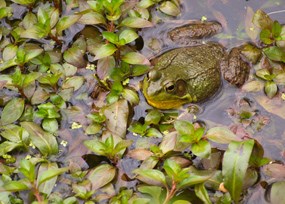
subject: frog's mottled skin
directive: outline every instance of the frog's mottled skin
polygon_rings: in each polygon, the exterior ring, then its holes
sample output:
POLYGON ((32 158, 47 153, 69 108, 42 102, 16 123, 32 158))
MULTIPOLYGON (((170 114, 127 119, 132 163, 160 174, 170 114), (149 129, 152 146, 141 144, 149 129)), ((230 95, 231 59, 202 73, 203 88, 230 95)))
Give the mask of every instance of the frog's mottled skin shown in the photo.
POLYGON ((177 107, 185 103, 201 101, 213 95, 219 88, 221 83, 220 64, 225 54, 223 47, 215 42, 202 45, 175 49, 165 53, 156 59, 157 63, 152 72, 158 72, 160 76, 158 79, 144 79, 143 88, 143 92, 149 104, 160 109, 168 109, 177 107), (170 83, 175 86, 173 90, 168 91, 166 86, 170 83))
MULTIPOLYGON (((143 81, 143 93, 150 105, 160 109, 167 109, 176 108, 186 103, 193 102, 199 102, 208 98, 217 92, 221 84, 221 76, 220 69, 227 81, 237 86, 241 86, 247 78, 250 68, 248 64, 242 60, 239 49, 236 48, 230 55, 231 59, 228 59, 228 54, 224 51, 224 47, 218 43, 210 42, 209 43, 196 45, 191 47, 177 48, 167 52, 156 58, 154 67, 143 81)), ((199 23, 194 25, 184 26, 169 32, 170 39, 179 44, 186 45, 188 40, 199 38, 203 36, 210 36, 217 31, 218 33, 221 29, 220 24, 214 22, 212 23, 203 24, 199 23), (176 36, 181 34, 183 36, 176 36)))

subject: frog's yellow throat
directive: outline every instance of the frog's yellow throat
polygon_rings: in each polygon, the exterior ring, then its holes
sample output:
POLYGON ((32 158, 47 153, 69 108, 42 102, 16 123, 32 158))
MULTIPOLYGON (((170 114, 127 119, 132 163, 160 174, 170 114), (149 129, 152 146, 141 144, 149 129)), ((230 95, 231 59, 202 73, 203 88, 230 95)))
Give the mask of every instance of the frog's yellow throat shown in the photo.
POLYGON ((195 97, 193 98, 189 95, 191 94, 187 94, 181 98, 170 99, 168 100, 166 99, 162 101, 156 100, 156 97, 150 97, 147 93, 147 86, 144 82, 142 87, 143 93, 149 105, 150 105, 156 108, 161 109, 173 109, 178 108, 184 104, 188 102, 188 103, 192 102, 196 102, 195 97))

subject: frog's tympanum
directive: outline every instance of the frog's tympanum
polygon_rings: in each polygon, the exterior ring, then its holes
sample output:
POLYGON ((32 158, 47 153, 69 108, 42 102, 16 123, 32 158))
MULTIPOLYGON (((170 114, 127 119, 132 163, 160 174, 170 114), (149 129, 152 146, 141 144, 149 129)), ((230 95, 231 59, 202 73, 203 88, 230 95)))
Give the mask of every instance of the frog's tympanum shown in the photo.
POLYGON ((237 86, 241 86, 247 78, 250 70, 249 64, 244 61, 239 48, 233 48, 228 55, 224 48, 220 43, 210 42, 205 44, 197 43, 197 39, 212 36, 223 29, 218 22, 201 23, 197 22, 174 29, 168 33, 169 38, 174 42, 181 45, 186 45, 186 47, 181 47, 168 51, 154 59, 154 67, 143 80, 143 93, 148 103, 154 107, 161 109, 167 109, 176 108, 186 103, 203 101, 215 94, 219 89, 221 85, 221 73, 226 80, 237 86), (195 42, 193 47, 188 45, 192 45, 191 40, 195 42))

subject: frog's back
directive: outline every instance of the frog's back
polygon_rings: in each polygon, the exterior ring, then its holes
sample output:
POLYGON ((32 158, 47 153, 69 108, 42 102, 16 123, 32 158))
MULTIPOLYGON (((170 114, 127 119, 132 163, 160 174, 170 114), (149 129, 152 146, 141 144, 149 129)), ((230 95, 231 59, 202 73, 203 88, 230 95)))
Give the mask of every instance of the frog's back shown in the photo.
POLYGON ((155 66, 156 70, 157 69, 162 71, 165 78, 183 79, 187 84, 188 93, 190 94, 194 102, 197 101, 198 102, 204 100, 209 97, 213 95, 219 88, 221 84, 220 63, 223 58, 225 54, 224 48, 220 44, 216 43, 209 43, 207 44, 199 45, 199 46, 179 48, 172 50, 159 57, 155 66))

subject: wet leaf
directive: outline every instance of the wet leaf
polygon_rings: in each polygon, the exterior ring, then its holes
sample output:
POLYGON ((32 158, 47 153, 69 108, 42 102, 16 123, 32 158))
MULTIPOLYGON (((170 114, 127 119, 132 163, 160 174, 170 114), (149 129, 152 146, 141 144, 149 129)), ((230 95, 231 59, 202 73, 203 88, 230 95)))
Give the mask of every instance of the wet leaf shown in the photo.
POLYGON ((35 178, 35 167, 33 163, 30 161, 25 159, 20 162, 20 166, 19 170, 25 177, 29 179, 30 182, 34 182, 35 178))
POLYGON ((222 172, 224 177, 224 184, 226 188, 230 193, 233 200, 237 203, 238 203, 241 195, 242 189, 243 184, 246 173, 248 167, 249 161, 253 148, 254 144, 254 140, 248 140, 244 141, 238 142, 235 141, 230 143, 224 155, 222 172))
POLYGON ((155 4, 156 3, 152 0, 141 0, 138 4, 139 7, 143 8, 147 8, 155 4))
POLYGON ((139 97, 137 93, 136 91, 135 93, 135 91, 131 89, 126 88, 124 89, 123 89, 122 93, 121 93, 124 98, 132 105, 138 105, 139 103, 139 97))
POLYGON ((206 170, 197 170, 193 168, 193 169, 191 168, 189 172, 189 177, 183 180, 177 185, 177 189, 182 189, 198 184, 203 183, 209 179, 214 175, 214 172, 206 170))
POLYGON ((128 156, 134 159, 143 161, 144 160, 153 155, 154 154, 150 151, 145 149, 134 149, 130 151, 129 151, 127 155, 128 156))
POLYGON ((129 114, 129 110, 128 103, 126 100, 120 100, 110 105, 104 110, 104 114, 106 117, 106 122, 107 128, 113 135, 117 135, 121 137, 122 138, 124 138, 126 133, 127 123, 128 118, 129 114))
POLYGON ((160 121, 162 116, 162 113, 159 113, 161 112, 155 109, 154 109, 150 111, 149 111, 145 118, 145 124, 149 125, 152 124, 156 125, 159 124, 160 121))
POLYGON ((97 50, 96 51, 96 55, 94 60, 97 60, 102 58, 107 57, 111 55, 117 50, 116 46, 110 43, 109 44, 105 44, 102 46, 97 50))
POLYGON ((38 104, 43 103, 50 97, 50 95, 46 90, 39 86, 38 86, 31 99, 31 104, 34 105, 38 104))
POLYGON ((285 196, 284 191, 285 185, 285 181, 279 181, 272 184, 270 189, 266 191, 266 197, 269 203, 276 204, 285 203, 285 196))
POLYGON ((13 59, 16 55, 16 54, 18 47, 15 45, 11 45, 13 44, 6 46, 3 51, 2 57, 4 61, 7 61, 13 59))
POLYGON ((278 88, 276 84, 274 83, 276 82, 268 81, 265 83, 265 91, 266 95, 270 98, 272 98, 277 94, 278 88))
POLYGON ((262 10, 257 10, 254 15, 252 20, 254 24, 255 25, 260 28, 263 29, 270 29, 270 31, 273 24, 273 22, 271 18, 262 10))
POLYGON ((164 175, 161 171, 153 169, 136 169, 132 172, 135 174, 137 174, 136 178, 147 184, 157 186, 166 186, 166 179, 164 175))
POLYGON ((95 12, 91 10, 87 10, 89 11, 84 11, 78 14, 82 14, 82 15, 78 21, 76 22, 87 25, 106 24, 106 21, 103 15, 99 13, 95 12))
POLYGON ((142 28, 151 27, 154 25, 151 22, 146 20, 142 18, 136 17, 129 17, 125 18, 121 23, 121 26, 124 26, 132 28, 142 28))
POLYGON ((209 129, 206 134, 205 137, 210 140, 217 143, 223 144, 227 144, 233 141, 240 141, 242 140, 238 137, 231 131, 226 127, 216 127, 209 129))
POLYGON ((41 174, 38 176, 37 183, 38 181, 37 185, 39 186, 45 182, 53 178, 58 176, 58 175, 62 174, 68 170, 68 167, 64 167, 66 168, 49 168, 41 174))
POLYGON ((58 144, 56 138, 51 134, 42 130, 41 127, 36 124, 32 122, 22 122, 21 125, 30 135, 31 140, 34 145, 38 148, 43 155, 47 155, 56 154, 58 153, 58 144))
POLYGON ((1 121, 2 125, 6 125, 14 122, 18 120, 21 116, 23 112, 25 107, 25 103, 24 99, 20 98, 15 98, 11 100, 5 105, 5 106, 2 112, 1 117, 1 121))
POLYGON ((85 80, 84 77, 80 76, 74 76, 72 77, 71 77, 67 79, 63 82, 62 87, 64 89, 74 88, 74 91, 78 90, 83 84, 85 80))
POLYGON ((77 22, 81 17, 81 15, 68 15, 70 16, 65 16, 60 19, 56 25, 56 31, 58 35, 61 35, 62 31, 68 28, 77 22))
POLYGON ((90 171, 87 176, 88 180, 90 180, 92 184, 92 190, 96 190, 102 187, 111 182, 114 178, 116 174, 116 169, 112 166, 108 164, 104 164, 100 165, 90 171))
POLYGON ((280 48, 276 46, 271 46, 267 48, 262 49, 264 50, 263 51, 269 59, 276 61, 280 61, 285 62, 285 53, 282 48, 280 48))
POLYGON ((57 120, 55 119, 51 119, 47 118, 43 120, 42 125, 43 129, 46 131, 51 132, 49 133, 54 133, 58 130, 59 126, 57 120))
POLYGON ((137 52, 129 52, 123 56, 122 59, 123 61, 128 63, 131 64, 137 64, 146 65, 150 65, 150 63, 148 59, 144 56, 141 54, 137 52))
POLYGON ((272 163, 270 164, 268 164, 263 167, 263 173, 268 176, 274 178, 281 179, 285 179, 285 166, 284 164, 272 163))
POLYGON ((194 188, 195 192, 196 195, 202 200, 204 204, 210 204, 212 203, 210 199, 207 191, 203 183, 199 184, 196 184, 194 188))
POLYGON ((142 185, 144 186, 138 186, 138 191, 144 194, 148 194, 151 198, 150 202, 148 203, 157 204, 161 204, 163 202, 164 198, 164 196, 162 196, 163 191, 161 187, 155 186, 148 186, 142 185))
POLYGON ((244 55, 248 61, 254 64, 256 64, 259 60, 262 54, 261 49, 256 47, 256 46, 246 43, 248 44, 243 45, 241 50, 242 55, 244 55))
POLYGON ((154 128, 149 128, 148 130, 147 128, 146 135, 146 136, 151 137, 156 137, 160 138, 164 136, 156 129, 154 128))
POLYGON ((209 156, 211 152, 211 147, 210 143, 206 140, 200 140, 199 142, 195 143, 192 144, 191 149, 193 153, 194 154, 199 157, 201 158, 205 158, 209 157, 209 156))
POLYGON ((165 1, 159 6, 159 10, 164 13, 171 16, 178 16, 180 13, 180 8, 175 4, 171 1, 165 1))
POLYGON ((172 132, 164 136, 162 141, 159 146, 161 150, 164 153, 162 154, 166 154, 166 153, 175 149, 177 137, 177 132, 172 132))
POLYGON ((263 90, 264 86, 264 83, 260 81, 254 80, 255 81, 251 81, 246 83, 242 86, 242 90, 246 91, 247 92, 258 92, 262 90, 263 90))
POLYGON ((110 71, 115 67, 115 60, 113 56, 107 56, 109 57, 105 57, 98 60, 97 65, 97 69, 96 69, 98 77, 101 79, 105 79, 106 78, 110 75, 110 71))
POLYGON ((149 66, 143 65, 134 65, 132 71, 132 76, 139 76, 144 74, 148 72, 146 71, 149 71, 149 66))
POLYGON ((254 14, 254 13, 253 9, 249 6, 247 6, 247 8, 245 20, 245 29, 247 34, 253 42, 254 41, 258 38, 257 37, 259 32, 259 28, 258 30, 254 25, 252 21, 254 14))
POLYGON ((15 192, 27 190, 30 188, 25 184, 26 183, 22 181, 24 180, 19 180, 17 181, 10 181, 2 186, 0 187, 0 191, 2 188, 2 192, 4 190, 11 192, 15 192))
POLYGON ((28 134, 23 128, 13 124, 9 124, 11 125, 6 125, 2 127, 1 126, 1 131, 0 135, 6 139, 13 142, 17 143, 22 141, 26 141, 28 138, 28 134))
POLYGON ((126 29, 124 30, 120 33, 119 38, 121 40, 123 39, 125 43, 123 44, 127 44, 131 42, 132 42, 140 36, 133 30, 129 29, 126 29))
POLYGON ((76 40, 72 46, 72 47, 65 51, 63 55, 64 60, 70 64, 78 68, 82 68, 86 67, 87 62, 86 61, 84 58, 84 57, 86 50, 86 44, 85 40, 83 36, 82 36, 76 40))
POLYGON ((2 156, 7 153, 19 147, 24 146, 20 143, 18 143, 7 141, 5 141, 1 143, 0 146, 0 156, 2 156))

